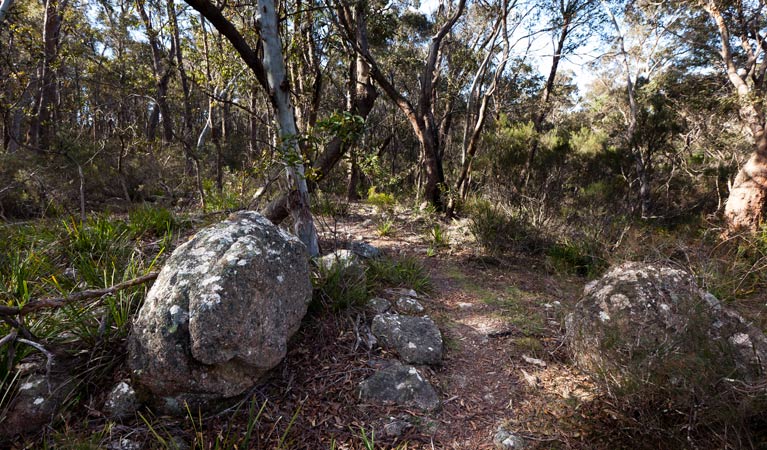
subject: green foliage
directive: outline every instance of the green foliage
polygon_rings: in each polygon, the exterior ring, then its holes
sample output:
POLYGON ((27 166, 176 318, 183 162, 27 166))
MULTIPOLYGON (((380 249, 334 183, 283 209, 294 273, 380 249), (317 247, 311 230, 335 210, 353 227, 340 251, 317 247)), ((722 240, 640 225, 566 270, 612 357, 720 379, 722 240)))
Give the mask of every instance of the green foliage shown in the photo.
POLYGON ((368 203, 376 207, 379 211, 383 212, 387 212, 393 210, 394 206, 396 205, 396 201, 393 195, 389 193, 377 192, 375 186, 373 186, 369 189, 367 199, 368 203))
POLYGON ((573 243, 566 241, 554 244, 546 252, 546 262, 550 270, 557 272, 563 272, 588 277, 594 277, 606 269, 607 261, 600 254, 599 248, 595 245, 591 245, 585 239, 573 243))
POLYGON ((156 237, 160 237, 170 233, 180 225, 174 213, 167 209, 162 207, 156 207, 145 203, 138 207, 130 211, 129 216, 128 226, 130 234, 133 238, 140 238, 145 236, 156 237))
POLYGON ((416 259, 412 257, 401 257, 399 258, 377 258, 368 262, 367 279, 371 291, 383 286, 407 287, 417 291, 427 293, 432 291, 432 285, 431 280, 422 264, 416 259))
POLYGON ((342 310, 351 306, 361 306, 368 298, 368 287, 365 274, 365 269, 356 265, 346 265, 342 262, 328 265, 320 264, 313 276, 313 283, 314 291, 312 309, 328 308, 335 312, 342 310))
POLYGON ((340 138, 345 142, 350 142, 355 141, 364 130, 365 126, 365 121, 361 116, 352 114, 345 111, 343 112, 334 112, 328 117, 318 121, 316 125, 318 130, 329 134, 334 137, 340 138))
POLYGON ((468 203, 467 210, 470 220, 470 229, 480 247, 489 254, 496 255, 511 251, 525 251, 537 253, 547 244, 531 226, 519 217, 510 214, 502 208, 493 204, 489 201, 477 198, 468 203))
POLYGON ((607 149, 608 135, 602 130, 595 130, 590 127, 583 126, 571 134, 569 143, 575 154, 588 157, 593 157, 604 153, 607 149))
POLYGON ((240 196, 233 187, 232 185, 226 184, 221 191, 218 190, 213 180, 205 179, 202 184, 206 199, 205 212, 227 211, 239 209, 242 205, 240 196))
MULTIPOLYGON (((0 240, 8 245, 10 251, 0 254, 0 301, 7 306, 21 306, 30 300, 51 297, 65 297, 76 291, 109 286, 135 278, 155 269, 159 258, 171 243, 173 224, 167 211, 154 212, 147 208, 131 215, 135 222, 128 222, 113 216, 99 215, 88 218, 85 223, 73 218, 61 221, 43 222, 35 226, 21 225, 6 225, 0 229, 0 240), (142 239, 161 231, 159 240, 144 249, 142 239)), ((74 382, 77 389, 67 408, 89 398, 89 389, 110 382, 113 369, 123 362, 124 352, 116 351, 127 335, 133 318, 146 292, 146 286, 136 286, 102 298, 72 303, 63 307, 40 311, 23 317, 21 323, 45 345, 60 345, 73 353, 88 352, 88 362, 76 372, 74 382)), ((14 352, 0 352, 0 379, 5 390, 0 409, 5 407, 15 393, 16 373, 12 368, 36 350, 24 344, 14 343, 14 352)), ((4 322, 0 327, 0 335, 7 335, 12 329, 4 322)))
POLYGON ((390 219, 383 219, 376 225, 376 231, 379 236, 384 237, 392 236, 394 233, 394 222, 390 219))

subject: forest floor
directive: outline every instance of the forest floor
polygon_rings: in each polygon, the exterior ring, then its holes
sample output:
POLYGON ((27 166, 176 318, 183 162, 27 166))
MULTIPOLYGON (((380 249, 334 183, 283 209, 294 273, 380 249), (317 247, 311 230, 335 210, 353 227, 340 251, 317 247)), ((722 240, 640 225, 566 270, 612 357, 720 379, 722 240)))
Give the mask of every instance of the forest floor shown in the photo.
MULTIPOLYGON (((442 406, 432 413, 406 407, 365 403, 359 396, 359 384, 398 356, 369 343, 369 326, 374 314, 359 305, 335 311, 328 308, 311 311, 289 345, 288 355, 265 382, 252 390, 241 403, 215 415, 203 416, 193 413, 182 419, 155 416, 144 410, 141 417, 116 423, 107 421, 99 410, 110 384, 91 400, 84 417, 74 415, 47 437, 45 448, 300 449, 493 449, 499 429, 522 440, 526 449, 706 448, 738 448, 713 431, 707 436, 689 436, 685 430, 686 422, 662 423, 660 411, 616 405, 572 364, 564 340, 564 318, 578 300, 588 279, 554 270, 543 255, 508 255, 493 258, 483 254, 473 240, 467 220, 455 220, 447 223, 426 214, 400 208, 384 217, 373 205, 352 204, 343 216, 316 217, 325 254, 352 241, 365 241, 382 249, 389 258, 411 257, 425 267, 433 287, 427 292, 419 292, 419 299, 442 332, 444 347, 443 359, 440 365, 418 367, 440 395, 442 406), (712 438, 709 445, 698 444, 712 438)), ((128 376, 127 366, 113 374, 113 383, 128 376)), ((39 441, 14 448, 39 448, 39 441)), ((666 411, 666 416, 687 417, 666 411)))
POLYGON ((445 349, 442 365, 420 368, 441 396, 442 407, 433 414, 402 407, 365 404, 358 399, 358 384, 373 373, 380 361, 397 357, 378 348, 368 349, 360 337, 373 315, 354 308, 335 314, 326 313, 309 317, 272 381, 261 388, 261 395, 270 402, 260 427, 278 436, 279 423, 298 410, 290 430, 290 448, 362 448, 360 436, 374 434, 375 448, 431 448, 484 449, 495 448, 494 438, 500 428, 525 440, 527 448, 614 448, 622 434, 610 426, 610 417, 618 414, 599 401, 590 380, 571 365, 563 341, 563 314, 576 303, 587 279, 549 272, 540 258, 489 258, 478 254, 464 223, 440 224, 447 236, 441 248, 430 253, 429 231, 434 224, 410 212, 393 215, 391 236, 379 237, 375 208, 357 204, 347 217, 319 221, 326 248, 334 242, 365 240, 391 256, 404 255, 417 257, 428 270, 434 289, 420 297, 428 315, 434 319, 442 331, 445 349), (397 436, 386 433, 387 425, 401 420, 413 425, 397 436))

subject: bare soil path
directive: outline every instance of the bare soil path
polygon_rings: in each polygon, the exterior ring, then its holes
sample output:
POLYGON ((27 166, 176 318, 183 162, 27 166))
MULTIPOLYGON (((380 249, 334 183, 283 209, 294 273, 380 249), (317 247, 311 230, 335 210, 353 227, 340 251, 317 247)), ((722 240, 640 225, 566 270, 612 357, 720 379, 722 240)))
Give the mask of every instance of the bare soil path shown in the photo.
POLYGON ((526 448, 585 448, 582 414, 595 394, 587 379, 571 367, 562 345, 563 310, 576 301, 585 280, 549 273, 541 259, 496 259, 479 256, 461 224, 438 224, 450 235, 448 245, 429 253, 429 230, 435 224, 408 212, 394 215, 391 236, 378 237, 376 211, 361 204, 348 217, 323 222, 325 244, 361 239, 381 248, 390 256, 405 255, 417 257, 428 269, 434 289, 421 297, 427 314, 437 322, 443 334, 445 353, 441 366, 420 368, 438 391, 444 405, 433 414, 401 407, 364 404, 357 397, 358 386, 384 360, 397 357, 376 347, 367 348, 364 341, 372 314, 359 309, 337 316, 321 314, 307 321, 275 382, 265 387, 264 395, 272 401, 265 420, 282 420, 300 408, 290 432, 293 448, 359 448, 362 431, 369 437, 374 430, 376 447, 479 449, 495 448, 494 438, 500 427, 525 440, 526 448), (392 431, 405 422, 404 430, 392 431))

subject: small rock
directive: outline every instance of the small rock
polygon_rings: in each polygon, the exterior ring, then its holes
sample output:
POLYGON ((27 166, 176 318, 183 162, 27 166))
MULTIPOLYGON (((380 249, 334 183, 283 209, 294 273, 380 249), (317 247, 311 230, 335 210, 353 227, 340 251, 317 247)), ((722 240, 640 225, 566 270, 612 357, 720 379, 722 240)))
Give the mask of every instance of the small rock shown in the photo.
POLYGON ((412 289, 396 288, 389 288, 384 290, 384 293, 390 296, 395 297, 404 296, 414 298, 418 298, 418 295, 416 291, 412 289))
POLYGON ((497 449, 504 450, 517 450, 522 449, 526 447, 526 441, 522 438, 502 428, 499 428, 494 437, 494 443, 497 449))
POLYGON ((374 317, 371 328, 372 333, 377 337, 383 347, 396 350, 404 362, 415 364, 437 364, 441 362, 443 345, 441 334, 435 323, 429 317, 416 317, 393 314, 380 314, 374 317))
POLYGON ((366 307, 370 310, 378 314, 385 313, 391 309, 391 303, 387 300, 383 298, 379 297, 375 297, 368 300, 366 307))
POLYGON ((360 397, 364 400, 368 400, 380 403, 415 407, 429 411, 438 408, 440 403, 437 393, 428 381, 424 379, 415 367, 395 363, 371 376, 360 384, 360 397))
POLYGON ((382 431, 383 437, 392 438, 398 438, 402 436, 408 429, 412 428, 412 424, 408 421, 391 417, 390 419, 391 421, 385 424, 382 431))
POLYGON ((361 258, 366 259, 372 259, 381 257, 383 253, 380 249, 368 243, 364 242, 352 242, 351 247, 351 251, 356 255, 361 258))
POLYGON ((141 450, 143 447, 142 443, 136 440, 125 437, 124 438, 120 438, 110 442, 106 445, 108 450, 141 450))
POLYGON ((135 390, 125 381, 121 381, 111 390, 105 403, 104 407, 104 411, 111 419, 118 420, 127 418, 134 415, 138 407, 138 403, 135 390))
POLYGON ((424 308, 422 304, 414 298, 410 297, 399 297, 396 303, 397 310, 402 313, 409 314, 419 314, 424 312, 424 308))
POLYGON ((464 310, 470 309, 473 308, 474 305, 471 303, 463 302, 459 302, 457 305, 459 309, 464 310))
POLYGON ((533 358, 526 355, 522 355, 523 360, 528 363, 536 365, 542 367, 546 367, 546 362, 542 360, 537 358, 533 358))
MULTIPOLYGON (((37 433, 44 426, 50 423, 52 419, 58 412, 62 402, 75 389, 75 383, 70 383, 71 379, 65 374, 59 374, 49 379, 43 374, 33 373, 20 384, 18 393, 9 406, 5 420, 0 421, 0 436, 12 437, 18 435, 24 435, 28 433, 37 433)), ((51 373, 58 372, 57 363, 54 362, 54 368, 51 373)))

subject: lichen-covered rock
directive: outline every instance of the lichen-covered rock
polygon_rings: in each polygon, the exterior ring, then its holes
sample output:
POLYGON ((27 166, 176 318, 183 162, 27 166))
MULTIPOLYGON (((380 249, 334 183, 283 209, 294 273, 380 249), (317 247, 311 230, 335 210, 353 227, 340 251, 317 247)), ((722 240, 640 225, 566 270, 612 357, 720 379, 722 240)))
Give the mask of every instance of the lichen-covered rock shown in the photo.
POLYGON ((381 257, 383 253, 380 249, 368 243, 364 242, 352 242, 350 246, 351 251, 356 255, 363 259, 373 259, 381 257))
POLYGON ((412 406, 429 411, 438 408, 440 404, 439 398, 436 392, 429 382, 423 378, 416 368, 398 363, 393 364, 371 376, 360 384, 360 396, 363 400, 386 404, 394 404, 404 406, 412 406))
POLYGON ((10 406, 6 416, 0 423, 0 436, 12 437, 12 436, 38 432, 44 426, 50 423, 58 411, 65 398, 74 390, 76 384, 59 376, 49 378, 40 373, 33 373, 21 382, 17 393, 10 406))
POLYGON ((302 243, 255 212, 239 212, 222 222, 202 230, 174 251, 161 271, 137 317, 129 342, 129 360, 138 393, 144 392, 154 407, 169 413, 185 413, 185 401, 193 407, 205 407, 211 402, 236 396, 255 384, 267 371, 279 363, 286 354, 288 340, 298 329, 311 297, 311 289, 308 255, 302 243))
POLYGON ((387 312, 391 309, 391 303, 387 300, 383 298, 379 297, 374 297, 367 300, 366 307, 370 310, 378 314, 381 314, 387 312))
POLYGON ((365 283, 366 279, 365 268, 362 264, 359 259, 351 250, 339 249, 332 253, 325 255, 319 259, 319 266, 326 271, 341 271, 343 278, 355 283, 365 283))
POLYGON ((402 296, 404 297, 399 297, 395 303, 397 309, 400 313, 407 314, 418 314, 423 313, 425 309, 419 301, 414 298, 406 296, 402 296))
POLYGON ((429 317, 414 317, 395 314, 378 314, 372 321, 371 330, 383 347, 396 350, 402 360, 407 363, 414 364, 437 364, 441 362, 443 345, 441 334, 435 323, 429 317))
POLYGON ((105 402, 104 411, 109 418, 116 420, 124 419, 133 416, 139 406, 135 390, 125 381, 120 381, 109 393, 105 402))
POLYGON ((653 385, 662 389, 697 389, 725 378, 753 382, 764 379, 767 366, 767 339, 762 332, 734 312, 721 305, 714 296, 701 290, 688 272, 667 266, 641 263, 625 263, 610 270, 600 279, 587 285, 583 297, 566 319, 569 346, 578 365, 598 378, 619 387, 639 387, 653 385))

